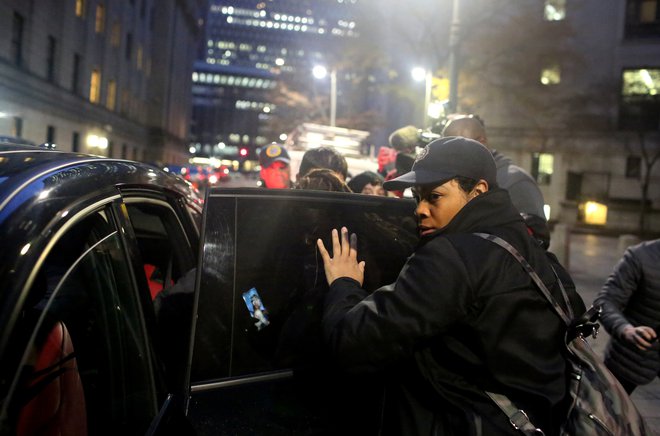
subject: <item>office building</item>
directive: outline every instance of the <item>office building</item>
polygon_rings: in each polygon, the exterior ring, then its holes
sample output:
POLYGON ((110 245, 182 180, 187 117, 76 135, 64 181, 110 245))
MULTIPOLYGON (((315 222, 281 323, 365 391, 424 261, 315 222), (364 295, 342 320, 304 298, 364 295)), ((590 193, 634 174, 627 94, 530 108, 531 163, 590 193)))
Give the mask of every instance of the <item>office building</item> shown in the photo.
POLYGON ((205 41, 201 44, 199 56, 193 75, 193 102, 192 140, 197 153, 203 155, 236 154, 238 147, 249 147, 251 154, 257 148, 278 138, 281 132, 272 131, 269 121, 279 110, 274 95, 285 76, 309 82, 302 87, 310 90, 313 86, 312 68, 316 64, 328 65, 336 60, 335 50, 348 40, 359 36, 356 22, 351 19, 357 0, 325 0, 321 1, 301 0, 275 0, 260 2, 242 0, 216 1, 209 5, 205 41))
POLYGON ((21 137, 36 143, 55 143, 60 150, 92 153, 114 157, 156 162, 184 161, 187 157, 190 113, 190 86, 197 39, 201 34, 206 1, 200 0, 82 0, 21 2, 17 0, 0 0, 0 134, 21 137))

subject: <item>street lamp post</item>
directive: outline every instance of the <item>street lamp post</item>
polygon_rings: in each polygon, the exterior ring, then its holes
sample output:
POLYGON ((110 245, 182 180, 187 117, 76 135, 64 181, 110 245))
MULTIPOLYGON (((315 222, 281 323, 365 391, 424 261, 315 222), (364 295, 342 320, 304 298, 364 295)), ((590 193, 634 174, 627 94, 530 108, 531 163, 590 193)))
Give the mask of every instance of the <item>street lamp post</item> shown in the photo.
POLYGON ((414 80, 419 81, 419 82, 424 81, 425 85, 424 101, 422 122, 423 122, 422 128, 426 127, 428 123, 428 114, 431 96, 432 84, 432 80, 433 78, 431 70, 420 67, 415 67, 411 72, 414 80))
POLYGON ((458 57, 459 33, 460 21, 459 0, 453 0, 452 20, 450 25, 449 44, 450 51, 449 56, 449 100, 448 104, 450 113, 456 112, 458 105, 458 57))
MULTIPOLYGON (((330 126, 335 128, 336 124, 337 83, 337 73, 336 68, 333 67, 330 72, 330 126)), ((313 74, 315 78, 320 79, 324 79, 328 74, 327 68, 320 65, 318 65, 313 68, 313 74)))

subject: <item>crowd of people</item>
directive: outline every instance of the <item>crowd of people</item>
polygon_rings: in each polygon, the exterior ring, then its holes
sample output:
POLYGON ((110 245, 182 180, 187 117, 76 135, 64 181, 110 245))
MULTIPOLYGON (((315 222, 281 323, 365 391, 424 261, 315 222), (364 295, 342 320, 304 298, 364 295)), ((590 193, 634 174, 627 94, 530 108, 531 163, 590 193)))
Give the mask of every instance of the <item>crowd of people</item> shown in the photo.
MULTIPOLYGON (((544 197, 532 176, 489 145, 484 122, 475 115, 452 116, 432 142, 420 141, 419 129, 408 125, 390 134, 389 147, 379 155, 379 172, 365 172, 349 178, 346 160, 332 148, 322 147, 305 152, 295 182, 290 181, 289 155, 284 147, 275 143, 261 151, 260 159, 263 187, 309 189, 401 197, 407 189, 415 199, 420 241, 395 283, 368 294, 362 287, 366 263, 358 260, 357 237, 344 228, 332 230, 330 248, 318 241, 329 289, 323 306, 323 334, 339 365, 348 368, 387 370, 395 386, 385 406, 386 434, 518 434, 518 429, 485 392, 496 392, 509 398, 541 434, 559 434, 567 409, 568 366, 562 347, 567 328, 529 276, 534 271, 566 312, 579 316, 587 310, 568 273, 548 250, 550 234, 544 214, 544 197), (506 241, 513 251, 502 250, 492 239, 506 241), (518 257, 525 259, 529 268, 521 268, 518 257), (490 240, 474 234, 491 235, 490 240)), ((604 362, 628 393, 660 376, 660 239, 629 248, 593 303, 603 309, 601 322, 612 336, 604 362)))

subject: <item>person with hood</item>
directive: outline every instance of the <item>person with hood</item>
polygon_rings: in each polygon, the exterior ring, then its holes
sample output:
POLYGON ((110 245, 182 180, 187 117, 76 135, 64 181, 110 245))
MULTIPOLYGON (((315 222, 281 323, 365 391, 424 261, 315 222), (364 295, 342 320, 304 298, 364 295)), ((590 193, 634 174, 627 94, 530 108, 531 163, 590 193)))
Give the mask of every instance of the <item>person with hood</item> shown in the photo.
POLYGON ((553 255, 542 249, 529 235, 521 216, 511 202, 508 192, 497 186, 495 161, 488 149, 476 141, 459 137, 449 137, 432 141, 419 154, 411 171, 385 183, 386 190, 412 187, 417 204, 420 241, 395 282, 369 294, 361 288, 367 264, 358 261, 357 238, 345 228, 332 230, 331 255, 320 238, 317 242, 330 288, 325 298, 322 318, 324 338, 338 366, 350 371, 385 371, 387 383, 382 427, 382 434, 415 435, 514 435, 521 434, 484 391, 504 394, 529 417, 530 421, 547 435, 556 435, 567 409, 567 364, 562 353, 566 327, 515 257, 499 246, 474 234, 478 232, 494 235, 507 241, 529 262, 557 300, 570 305, 576 314, 584 313, 584 304, 576 292, 572 280, 553 255), (562 297, 560 281, 568 294, 568 302, 562 297))

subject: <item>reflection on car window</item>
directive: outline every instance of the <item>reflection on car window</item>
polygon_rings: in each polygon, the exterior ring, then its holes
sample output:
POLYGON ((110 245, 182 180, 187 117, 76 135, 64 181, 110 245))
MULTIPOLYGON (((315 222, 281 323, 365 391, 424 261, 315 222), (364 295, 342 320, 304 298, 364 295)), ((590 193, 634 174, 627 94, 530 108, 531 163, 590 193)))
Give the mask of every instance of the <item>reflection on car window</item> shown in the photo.
POLYGON ((327 288, 322 265, 316 246, 316 239, 323 238, 328 246, 330 229, 345 225, 359 236, 359 254, 367 263, 365 289, 372 291, 381 286, 394 281, 416 242, 412 210, 407 203, 389 203, 391 207, 382 208, 370 203, 348 201, 332 203, 311 199, 292 202, 279 199, 240 199, 236 202, 229 199, 217 199, 207 204, 207 223, 197 331, 193 369, 193 380, 206 380, 293 367, 305 367, 325 360, 320 327, 322 300, 327 288), (257 317, 250 300, 257 294, 261 312, 257 317), (227 325, 233 319, 234 325, 227 325))
POLYGON ((104 213, 95 213, 69 230, 54 247, 47 258, 29 295, 21 330, 32 335, 12 405, 17 426, 28 425, 32 415, 43 420, 49 418, 45 410, 54 410, 65 415, 55 422, 65 427, 57 429, 59 434, 79 434, 84 425, 90 434, 143 433, 157 413, 155 384, 144 330, 144 324, 133 284, 118 234, 104 213), (48 401, 59 400, 60 405, 48 407, 48 401), (61 355, 51 356, 58 343, 61 355), (55 386, 58 390, 57 395, 49 395, 55 386), (43 378, 44 370, 50 374, 43 378))

